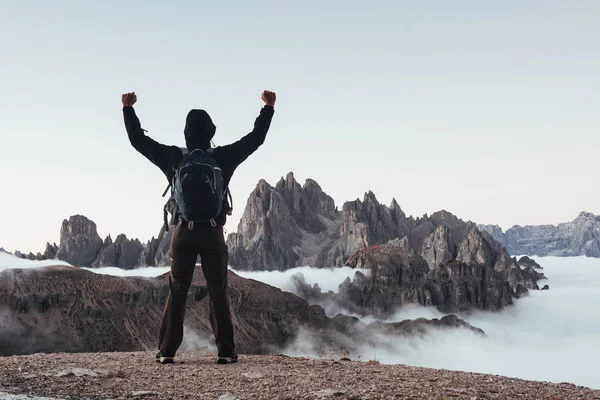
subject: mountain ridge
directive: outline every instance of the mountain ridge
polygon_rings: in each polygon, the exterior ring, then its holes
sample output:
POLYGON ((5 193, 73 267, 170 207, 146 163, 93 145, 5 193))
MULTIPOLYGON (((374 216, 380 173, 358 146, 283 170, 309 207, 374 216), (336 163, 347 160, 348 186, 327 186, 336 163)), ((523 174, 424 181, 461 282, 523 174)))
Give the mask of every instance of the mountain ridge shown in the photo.
POLYGON ((488 232, 500 243, 504 246, 511 255, 548 256, 571 257, 575 256, 600 257, 600 216, 590 212, 582 211, 572 221, 560 223, 555 225, 550 224, 538 225, 515 225, 504 231, 497 225, 478 224, 478 229, 488 232))

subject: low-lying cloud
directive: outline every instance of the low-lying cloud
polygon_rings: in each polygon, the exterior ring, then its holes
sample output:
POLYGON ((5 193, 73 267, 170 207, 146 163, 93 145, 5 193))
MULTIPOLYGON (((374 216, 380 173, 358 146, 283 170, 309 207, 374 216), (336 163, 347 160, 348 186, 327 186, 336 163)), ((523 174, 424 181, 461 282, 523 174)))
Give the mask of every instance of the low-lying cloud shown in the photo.
POLYGON ((180 348, 180 352, 181 351, 211 352, 210 353, 216 352, 216 347, 214 343, 214 337, 205 336, 186 325, 184 325, 184 334, 182 343, 180 348))
MULTIPOLYGON (((0 271, 8 269, 29 269, 60 265, 70 266, 72 265, 64 261, 54 259, 42 261, 23 259, 7 253, 0 253, 0 271)), ((82 268, 98 274, 102 274, 118 276, 156 277, 169 271, 169 267, 142 267, 128 270, 115 267, 106 267, 94 268, 82 267, 82 268)))
POLYGON ((81 268, 99 274, 118 276, 143 277, 155 277, 163 274, 169 271, 171 269, 168 267, 143 267, 132 269, 122 269, 115 267, 109 267, 89 268, 85 267, 81 268))
POLYGON ((38 268, 47 266, 60 265, 71 265, 67 263, 59 260, 45 260, 41 261, 24 259, 20 258, 8 253, 0 252, 0 272, 7 269, 20 268, 28 269, 26 268, 38 268))
POLYGON ((311 286, 317 283, 323 293, 330 291, 337 292, 339 285, 347 278, 353 279, 356 272, 360 271, 368 276, 370 275, 370 271, 362 269, 353 269, 349 267, 328 268, 297 267, 284 271, 240 271, 232 269, 235 273, 242 277, 259 281, 292 293, 298 294, 298 287, 295 281, 299 278, 305 283, 311 286))
MULTIPOLYGON (((368 341, 374 344, 355 343, 356 352, 348 355, 351 359, 377 360, 383 363, 400 363, 409 365, 496 374, 527 379, 557 382, 569 382, 600 389, 600 370, 597 365, 600 355, 600 313, 597 309, 597 302, 600 297, 600 259, 580 257, 572 258, 536 257, 549 280, 540 282, 551 286, 549 291, 532 291, 529 296, 515 301, 515 305, 500 312, 474 312, 458 316, 486 332, 485 338, 468 330, 432 331, 423 336, 405 337, 381 335, 368 341)), ((296 278, 301 274, 304 281, 311 285, 317 283, 323 292, 335 291, 346 278, 352 279, 356 271, 350 268, 324 269, 301 267, 283 272, 275 271, 233 271, 241 276, 257 280, 290 292, 297 292, 296 278)), ((20 259, 8 254, 0 253, 0 271, 9 268, 33 268, 51 265, 69 265, 56 260, 34 261, 20 259)), ((434 308, 411 305, 401 309, 386 321, 391 322, 422 317, 439 318, 444 315, 434 308)), ((309 331, 301 330, 295 342, 284 351, 287 355, 317 356, 316 346, 309 331)), ((112 267, 88 269, 93 272, 121 276, 157 276, 167 272, 169 267, 147 267, 130 270, 124 270, 112 267)), ((213 351, 212 338, 206 338, 186 328, 184 346, 195 351, 213 351)), ((345 310, 331 304, 322 304, 329 316, 345 310)), ((374 316, 360 317, 364 323, 375 322, 374 316)))
MULTIPOLYGON (((404 337, 381 335, 375 340, 376 345, 358 344, 356 354, 349 354, 352 359, 373 360, 391 364, 399 363, 416 366, 496 374, 527 379, 556 382, 569 382, 600 389, 600 370, 597 363, 600 358, 600 313, 597 309, 597 300, 600 296, 600 260, 591 258, 560 258, 547 257, 535 259, 544 267, 544 272, 549 279, 542 284, 550 284, 550 291, 532 291, 529 296, 515 301, 515 305, 500 312, 474 312, 458 316, 487 332, 485 337, 464 329, 445 331, 431 331, 424 336, 404 337)), ((393 322, 421 317, 430 318, 439 318, 445 315, 431 307, 409 306, 398 311, 388 322, 393 322)), ((295 355, 304 352, 314 356, 311 351, 314 346, 309 333, 304 333, 286 350, 286 354, 295 355)), ((374 322, 374 317, 360 318, 367 323, 374 322)))

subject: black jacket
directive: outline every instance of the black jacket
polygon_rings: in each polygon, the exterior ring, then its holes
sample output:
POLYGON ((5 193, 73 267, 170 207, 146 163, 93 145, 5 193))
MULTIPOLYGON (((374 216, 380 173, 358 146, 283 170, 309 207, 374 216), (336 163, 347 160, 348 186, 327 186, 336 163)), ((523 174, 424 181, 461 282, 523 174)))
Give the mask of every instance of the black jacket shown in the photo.
MULTIPOLYGON (((225 186, 228 186, 235 169, 263 144, 275 110, 272 106, 264 106, 255 121, 253 130, 239 140, 231 144, 214 148, 213 157, 221 168, 225 186)), ((125 125, 131 145, 164 173, 168 181, 172 182, 175 170, 183 156, 182 149, 177 146, 160 144, 145 134, 133 107, 123 107, 123 112, 125 125)), ((226 220, 225 210, 216 220, 217 224, 224 225, 226 220)))

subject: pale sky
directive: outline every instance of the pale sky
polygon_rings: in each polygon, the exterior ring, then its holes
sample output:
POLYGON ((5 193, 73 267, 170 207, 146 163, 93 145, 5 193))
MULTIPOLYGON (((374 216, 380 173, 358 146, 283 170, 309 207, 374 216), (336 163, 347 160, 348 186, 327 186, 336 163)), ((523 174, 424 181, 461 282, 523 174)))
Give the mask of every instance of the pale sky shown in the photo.
POLYGON ((272 184, 292 170, 300 182, 313 177, 339 206, 371 190, 387 205, 394 196, 407 214, 418 216, 444 208, 467 220, 501 225, 555 223, 571 220, 582 210, 600 213, 599 159, 600 137, 600 1, 397 1, 208 2, 188 1, 53 1, 13 2, 0 0, 0 171, 2 192, 0 212, 0 246, 9 250, 42 251, 46 241, 58 241, 61 221, 73 214, 84 214, 96 222, 101 237, 122 232, 145 241, 157 234, 162 223, 162 192, 168 183, 160 171, 130 146, 123 123, 120 99, 123 92, 134 91, 139 95, 135 109, 149 135, 162 143, 183 145, 184 119, 190 108, 206 108, 217 126, 216 145, 227 144, 249 132, 262 105, 260 94, 265 88, 277 92, 276 113, 265 144, 238 169, 231 183, 235 211, 226 228, 235 232, 248 196, 261 177, 272 184))

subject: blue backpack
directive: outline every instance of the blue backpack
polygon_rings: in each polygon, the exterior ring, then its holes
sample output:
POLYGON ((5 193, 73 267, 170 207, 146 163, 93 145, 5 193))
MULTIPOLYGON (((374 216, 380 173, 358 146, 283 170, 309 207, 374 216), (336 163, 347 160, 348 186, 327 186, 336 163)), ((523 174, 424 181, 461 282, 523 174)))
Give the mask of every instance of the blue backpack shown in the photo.
POLYGON ((170 185, 172 192, 170 201, 176 208, 176 212, 184 221, 188 222, 188 227, 192 229, 195 222, 204 223, 209 222, 214 228, 217 224, 215 220, 222 212, 224 206, 228 208, 226 213, 231 214, 231 207, 225 203, 229 200, 227 196, 231 197, 228 189, 224 184, 222 172, 212 153, 214 149, 203 151, 198 149, 185 154, 175 170, 173 180, 170 185))

